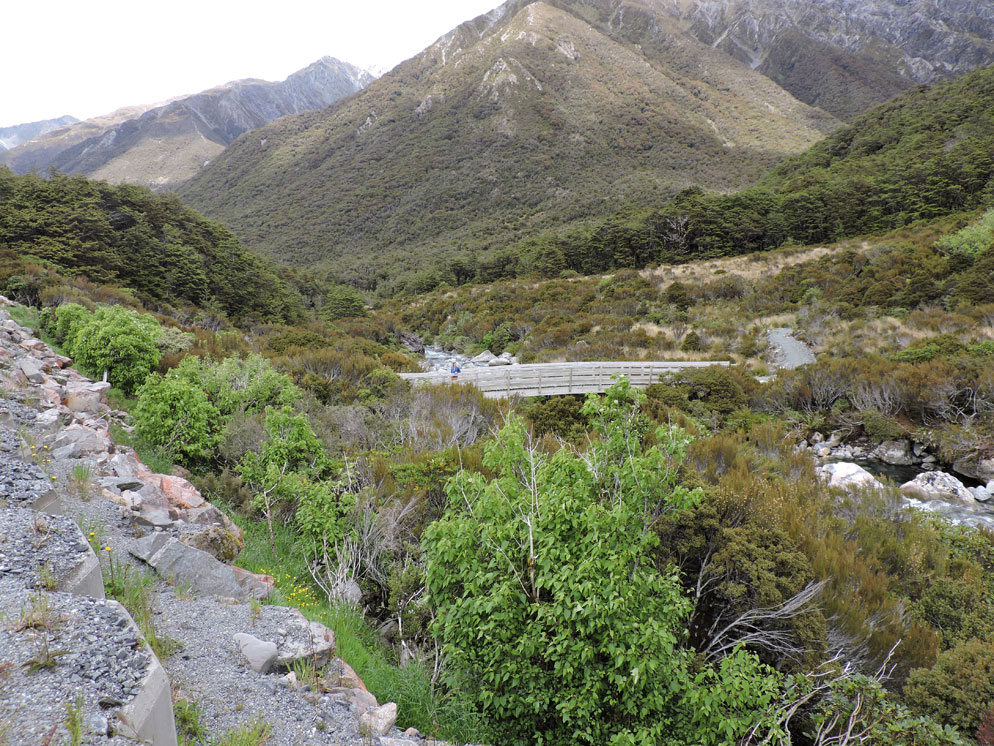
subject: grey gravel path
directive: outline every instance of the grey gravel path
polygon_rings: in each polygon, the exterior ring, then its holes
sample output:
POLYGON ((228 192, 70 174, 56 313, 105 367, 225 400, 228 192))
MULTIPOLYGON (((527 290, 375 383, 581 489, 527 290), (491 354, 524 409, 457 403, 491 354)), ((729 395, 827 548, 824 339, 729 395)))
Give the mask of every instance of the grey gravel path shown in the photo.
POLYGON ((793 330, 785 328, 774 328, 767 333, 772 356, 772 362, 777 368, 786 369, 791 369, 815 362, 815 357, 809 347, 793 337, 793 330))

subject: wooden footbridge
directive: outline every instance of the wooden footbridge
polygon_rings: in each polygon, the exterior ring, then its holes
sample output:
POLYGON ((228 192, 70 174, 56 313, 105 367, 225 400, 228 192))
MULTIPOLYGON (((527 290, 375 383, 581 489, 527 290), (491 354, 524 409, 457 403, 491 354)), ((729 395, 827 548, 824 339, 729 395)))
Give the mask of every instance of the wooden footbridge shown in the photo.
POLYGON ((612 384, 616 376, 625 376, 633 386, 644 387, 658 382, 667 374, 683 370, 730 365, 724 361, 688 362, 587 362, 524 364, 463 369, 456 381, 451 381, 448 372, 402 373, 398 375, 414 384, 439 384, 446 383, 469 384, 476 386, 489 398, 501 398, 596 393, 602 393, 612 384))

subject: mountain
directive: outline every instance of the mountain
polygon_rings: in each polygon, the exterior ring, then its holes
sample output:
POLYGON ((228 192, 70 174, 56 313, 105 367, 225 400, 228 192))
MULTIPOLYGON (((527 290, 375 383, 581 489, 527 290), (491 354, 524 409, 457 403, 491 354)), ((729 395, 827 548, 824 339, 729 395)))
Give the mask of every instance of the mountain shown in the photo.
POLYGON ((257 80, 236 81, 190 96, 174 99, 162 105, 124 109, 109 116, 78 123, 35 139, 0 155, 0 162, 19 174, 52 166, 65 173, 82 174, 114 183, 131 182, 159 189, 173 186, 191 177, 241 134, 285 115, 322 108, 361 89, 373 79, 369 74, 354 66, 328 56, 276 83, 257 80))
POLYGON ((0 127, 0 151, 16 147, 21 143, 54 130, 79 121, 74 117, 66 115, 58 118, 4 127, 0 127))
POLYGON ((462 25, 358 94, 324 110, 284 118, 241 138, 178 193, 210 216, 223 219, 250 245, 284 261, 299 264, 333 260, 340 275, 369 288, 391 274, 394 261, 411 266, 432 261, 424 253, 492 247, 541 228, 612 213, 621 203, 659 200, 693 183, 727 191, 748 183, 786 155, 802 150, 839 125, 836 119, 800 102, 767 78, 687 34, 665 9, 611 0, 591 2, 512 2, 462 25))
POLYGON ((913 85, 931 83, 994 64, 994 5, 985 0, 732 0, 655 0, 656 4, 666 6, 683 27, 698 40, 723 51, 772 79, 803 101, 847 119, 913 85))

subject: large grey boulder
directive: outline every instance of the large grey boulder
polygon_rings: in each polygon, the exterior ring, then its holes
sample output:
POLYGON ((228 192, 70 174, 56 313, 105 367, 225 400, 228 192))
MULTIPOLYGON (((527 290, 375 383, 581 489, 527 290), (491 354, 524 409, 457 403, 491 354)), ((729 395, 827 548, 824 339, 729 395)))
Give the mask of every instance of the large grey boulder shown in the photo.
POLYGON ((40 384, 45 382, 46 378, 40 366, 30 357, 24 357, 18 363, 18 370, 25 380, 31 383, 40 384))
POLYGON ((871 457, 875 458, 885 463, 893 465, 909 465, 913 464, 915 460, 913 456, 911 443, 906 439, 897 439, 899 440, 884 441, 872 452, 871 457))
POLYGON ((85 455, 106 453, 110 447, 110 440, 106 434, 78 424, 73 424, 61 430, 52 447, 57 451, 71 447, 73 455, 85 455))
POLYGON ((994 458, 975 458, 971 459, 965 459, 955 462, 952 467, 953 471, 981 482, 994 481, 994 458))
POLYGON ((472 357, 471 362, 478 364, 488 364, 497 357, 493 353, 488 350, 485 350, 473 358, 472 357))
POLYGON ((158 532, 133 542, 127 549, 131 554, 152 566, 162 578, 188 583, 199 593, 239 599, 256 598, 266 598, 271 592, 271 587, 261 582, 249 573, 238 575, 231 566, 220 562, 207 552, 191 547, 164 532, 158 532))
POLYGON ((81 381, 67 384, 65 388, 64 405, 74 412, 94 415, 99 414, 101 405, 106 405, 106 394, 112 386, 106 382, 97 382, 81 381))
POLYGON ((296 635, 291 635, 282 643, 274 666, 283 669, 290 669, 296 661, 301 660, 309 661, 319 668, 327 664, 331 659, 336 649, 333 631, 318 622, 308 620, 298 611, 294 610, 293 625, 304 634, 296 635))
POLYGON ((901 485, 900 490, 902 494, 909 498, 924 502, 935 500, 939 500, 972 506, 976 504, 974 497, 958 478, 943 472, 934 471, 919 473, 913 480, 901 485))
POLYGON ((508 366, 512 364, 510 356, 506 358, 502 357, 496 357, 492 359, 486 364, 490 367, 508 366))
POLYGON ((883 485, 875 479, 873 475, 865 469, 857 464, 848 462, 833 462, 816 468, 816 472, 827 482, 830 487, 850 488, 855 487, 868 487, 876 489, 882 489, 883 485))

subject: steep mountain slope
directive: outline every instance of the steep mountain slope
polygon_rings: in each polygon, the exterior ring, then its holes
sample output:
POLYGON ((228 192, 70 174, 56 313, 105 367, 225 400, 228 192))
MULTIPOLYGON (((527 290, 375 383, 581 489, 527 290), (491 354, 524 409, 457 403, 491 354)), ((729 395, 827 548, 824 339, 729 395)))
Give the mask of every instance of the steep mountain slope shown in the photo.
POLYGON ((0 151, 13 148, 25 141, 79 121, 74 117, 66 115, 55 119, 45 120, 4 127, 0 127, 0 151))
POLYGON ((659 199, 693 183, 726 190, 741 186, 788 153, 800 151, 837 125, 834 119, 797 101, 769 80, 683 33, 667 14, 610 0, 553 3, 516 0, 461 26, 354 97, 330 109, 283 119, 243 138, 179 193, 208 214, 224 219, 249 244, 293 264, 335 259, 339 274, 371 287, 392 271, 384 255, 408 265, 423 261, 427 249, 498 245, 523 232, 611 213, 621 202, 659 199))
POLYGON ((105 118, 83 122, 36 139, 0 156, 0 161, 19 173, 53 166, 62 172, 86 175, 115 183, 128 182, 159 188, 172 186, 189 178, 241 134, 282 116, 325 107, 338 99, 356 92, 372 80, 369 74, 351 65, 328 56, 277 83, 255 80, 236 81, 192 96, 175 99, 163 105, 136 110, 125 110, 105 118))
POLYGON ((667 6, 696 39, 722 50, 775 81, 799 99, 847 119, 913 85, 933 82, 994 64, 994 5, 985 0, 768 0, 654 0, 667 6))

